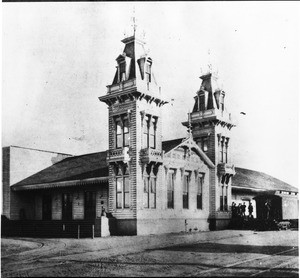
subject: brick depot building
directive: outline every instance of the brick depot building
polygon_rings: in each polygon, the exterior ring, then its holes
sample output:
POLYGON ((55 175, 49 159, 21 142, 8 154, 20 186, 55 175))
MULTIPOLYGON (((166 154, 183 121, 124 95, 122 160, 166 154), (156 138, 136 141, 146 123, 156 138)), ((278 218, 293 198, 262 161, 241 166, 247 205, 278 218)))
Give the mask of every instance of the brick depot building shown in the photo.
POLYGON ((109 107, 109 147, 107 151, 77 156, 12 146, 3 148, 3 214, 7 219, 7 226, 15 225, 13 229, 8 229, 8 234, 18 233, 39 236, 68 236, 77 232, 79 236, 90 235, 92 226, 94 236, 101 236, 101 224, 104 218, 109 218, 109 227, 111 234, 129 234, 133 235, 188 231, 202 231, 227 228, 231 218, 231 203, 252 202, 254 206, 254 217, 263 217, 263 202, 268 197, 276 206, 278 219, 298 219, 298 189, 263 173, 235 167, 231 160, 231 151, 230 131, 234 126, 225 106, 225 92, 219 88, 212 73, 201 76, 201 85, 195 96, 195 104, 188 121, 181 123, 189 129, 189 136, 162 142, 162 106, 167 103, 153 75, 152 60, 146 53, 143 42, 132 35, 122 41, 125 45, 123 53, 117 57, 117 68, 112 84, 107 87, 107 94, 98 98, 109 107))

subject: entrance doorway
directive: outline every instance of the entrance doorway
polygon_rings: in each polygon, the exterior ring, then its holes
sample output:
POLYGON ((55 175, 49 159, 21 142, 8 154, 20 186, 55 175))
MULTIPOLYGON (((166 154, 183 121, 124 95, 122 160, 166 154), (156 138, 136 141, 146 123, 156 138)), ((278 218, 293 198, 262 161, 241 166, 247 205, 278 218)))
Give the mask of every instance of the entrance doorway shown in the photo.
POLYGON ((84 210, 84 218, 87 220, 95 219, 96 217, 96 192, 92 191, 88 191, 86 192, 85 193, 84 210))
POLYGON ((71 194, 69 193, 63 193, 62 196, 62 219, 65 220, 72 220, 72 201, 71 194))
POLYGON ((42 196, 42 219, 45 220, 51 220, 52 218, 52 199, 50 194, 46 194, 42 196))

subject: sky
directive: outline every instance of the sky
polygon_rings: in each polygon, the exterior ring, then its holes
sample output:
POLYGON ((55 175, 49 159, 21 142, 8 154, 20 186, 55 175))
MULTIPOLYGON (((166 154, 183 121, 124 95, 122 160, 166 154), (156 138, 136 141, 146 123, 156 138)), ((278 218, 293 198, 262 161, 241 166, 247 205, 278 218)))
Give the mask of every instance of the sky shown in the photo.
POLYGON ((117 56, 123 52, 122 39, 132 31, 132 18, 135 14, 138 32, 144 33, 153 63, 153 70, 165 98, 175 100, 163 107, 163 136, 165 140, 186 136, 186 128, 181 125, 193 107, 195 95, 201 84, 200 75, 211 64, 214 71, 218 71, 220 81, 225 92, 225 104, 228 111, 233 115, 236 125, 232 130, 231 138, 233 161, 236 166, 264 172, 298 187, 299 95, 299 37, 300 31, 299 12, 300 2, 274 2, 79 2, 35 3, 2 3, 2 146, 12 145, 80 155, 108 149, 108 111, 106 105, 97 99, 106 93, 106 86, 111 84, 114 76, 117 56))

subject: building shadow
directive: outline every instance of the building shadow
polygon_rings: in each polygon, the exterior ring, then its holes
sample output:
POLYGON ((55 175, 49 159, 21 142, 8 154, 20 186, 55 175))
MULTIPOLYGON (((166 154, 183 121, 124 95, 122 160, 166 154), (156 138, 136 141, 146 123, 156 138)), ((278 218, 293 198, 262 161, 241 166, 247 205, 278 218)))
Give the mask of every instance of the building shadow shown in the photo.
POLYGON ((154 250, 177 251, 189 252, 210 253, 252 253, 270 255, 277 255, 294 256, 299 256, 298 246, 278 246, 250 245, 232 244, 210 243, 200 243, 198 244, 191 244, 179 245, 168 247, 160 248, 154 250))

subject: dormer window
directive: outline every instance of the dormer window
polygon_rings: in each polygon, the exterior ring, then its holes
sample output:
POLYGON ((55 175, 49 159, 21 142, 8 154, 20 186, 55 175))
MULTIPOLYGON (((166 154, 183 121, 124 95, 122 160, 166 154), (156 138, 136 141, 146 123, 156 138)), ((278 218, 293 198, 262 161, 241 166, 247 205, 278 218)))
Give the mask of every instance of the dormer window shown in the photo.
POLYGON ((121 62, 120 61, 119 68, 119 81, 121 82, 126 80, 126 65, 125 60, 121 62))
POLYGON ((220 110, 223 111, 224 111, 224 97, 222 94, 220 97, 220 110))
POLYGON ((202 93, 199 97, 199 109, 200 111, 204 111, 205 109, 205 95, 203 94, 202 93))
POLYGON ((147 83, 150 83, 151 81, 151 63, 148 61, 147 61, 145 70, 145 74, 147 83))

